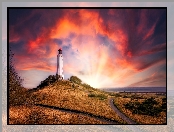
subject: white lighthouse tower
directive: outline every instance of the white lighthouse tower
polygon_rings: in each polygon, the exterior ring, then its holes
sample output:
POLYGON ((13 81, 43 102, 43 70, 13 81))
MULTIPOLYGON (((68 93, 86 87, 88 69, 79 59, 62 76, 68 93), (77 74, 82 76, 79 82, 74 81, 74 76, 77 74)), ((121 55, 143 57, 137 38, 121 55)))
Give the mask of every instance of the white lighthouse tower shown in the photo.
POLYGON ((63 70, 63 62, 62 49, 60 49, 58 50, 57 61, 57 71, 56 75, 58 76, 58 79, 64 79, 63 70))

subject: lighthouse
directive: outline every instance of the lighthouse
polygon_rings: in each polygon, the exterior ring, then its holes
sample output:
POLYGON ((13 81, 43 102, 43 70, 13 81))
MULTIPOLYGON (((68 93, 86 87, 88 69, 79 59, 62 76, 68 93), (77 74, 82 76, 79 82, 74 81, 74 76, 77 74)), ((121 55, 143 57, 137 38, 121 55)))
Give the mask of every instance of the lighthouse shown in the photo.
POLYGON ((63 70, 63 62, 62 49, 60 49, 58 50, 57 61, 57 71, 56 75, 58 76, 58 79, 64 79, 63 70))

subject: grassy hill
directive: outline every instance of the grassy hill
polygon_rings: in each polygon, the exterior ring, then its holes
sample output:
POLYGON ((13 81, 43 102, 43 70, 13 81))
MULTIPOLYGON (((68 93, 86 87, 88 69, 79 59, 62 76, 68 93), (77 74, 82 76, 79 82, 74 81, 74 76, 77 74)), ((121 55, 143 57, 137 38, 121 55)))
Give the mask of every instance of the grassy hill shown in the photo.
POLYGON ((47 84, 46 86, 37 88, 32 90, 25 90, 22 94, 22 99, 17 99, 19 105, 12 105, 9 110, 10 116, 9 124, 108 124, 106 122, 92 117, 98 117, 102 119, 106 119, 112 121, 113 121, 117 124, 126 124, 109 106, 108 101, 109 94, 106 93, 97 89, 95 89, 86 84, 78 83, 73 81, 65 80, 60 80, 47 84), (76 111, 76 113, 70 112, 72 111, 76 111), (54 107, 60 109, 54 109, 54 107), (63 110, 68 110, 69 112, 63 110), (49 107, 42 107, 47 106, 49 107))
POLYGON ((166 113, 167 99, 165 95, 148 94, 126 93, 108 93, 91 87, 90 85, 82 83, 82 82, 79 78, 75 76, 71 76, 69 80, 58 80, 58 77, 54 75, 51 75, 40 83, 36 88, 32 89, 27 89, 22 86, 22 79, 18 75, 13 66, 12 60, 10 60, 14 57, 10 55, 9 77, 8 84, 9 82, 8 88, 9 124, 126 124, 113 110, 109 104, 109 99, 112 98, 114 99, 114 104, 120 111, 133 120, 139 124, 166 124, 166 113))
POLYGON ((165 95, 148 94, 124 93, 109 93, 93 88, 87 84, 82 83, 80 79, 76 77, 72 77, 68 80, 57 80, 54 76, 50 76, 40 83, 38 87, 33 89, 29 89, 23 88, 20 82, 20 78, 15 72, 12 68, 10 72, 9 85, 9 124, 126 124, 113 110, 109 104, 109 98, 114 98, 114 103, 117 108, 128 117, 137 122, 137 124, 165 124, 166 114, 166 100, 165 95))

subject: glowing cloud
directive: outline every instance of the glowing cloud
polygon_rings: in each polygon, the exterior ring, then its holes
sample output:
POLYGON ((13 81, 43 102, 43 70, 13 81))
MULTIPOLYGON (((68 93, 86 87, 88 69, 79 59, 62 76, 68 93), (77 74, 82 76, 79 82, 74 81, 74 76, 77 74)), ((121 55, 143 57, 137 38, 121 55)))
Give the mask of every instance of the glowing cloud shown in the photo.
MULTIPOLYGON (((24 12, 22 15, 19 11, 11 10, 9 15, 10 19, 9 32, 9 43, 12 50, 15 54, 15 65, 17 69, 22 75, 22 70, 30 71, 30 70, 47 71, 48 75, 56 72, 56 60, 57 50, 61 47, 63 50, 65 79, 69 78, 71 75, 75 75, 82 79, 82 81, 98 88, 105 87, 145 86, 165 86, 165 79, 166 69, 162 68, 167 64, 165 63, 166 57, 166 24, 166 10, 161 9, 157 10, 137 9, 63 9, 38 10, 32 9, 24 12), (160 79, 157 72, 152 70, 155 65, 160 66, 160 77, 163 78, 163 83, 160 83, 160 79), (137 80, 137 76, 141 76, 142 80, 137 80), (148 83, 143 83, 150 80, 152 81, 148 83), (12 17, 13 14, 17 17, 12 17)), ((34 74, 32 78, 34 80, 34 74)))

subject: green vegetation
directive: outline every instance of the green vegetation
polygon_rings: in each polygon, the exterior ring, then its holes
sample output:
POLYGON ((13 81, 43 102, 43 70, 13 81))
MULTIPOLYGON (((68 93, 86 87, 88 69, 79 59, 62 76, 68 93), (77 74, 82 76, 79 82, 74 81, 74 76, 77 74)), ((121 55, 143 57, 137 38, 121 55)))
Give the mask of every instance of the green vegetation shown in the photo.
POLYGON ((159 103, 152 97, 147 99, 141 103, 137 101, 135 102, 133 102, 131 101, 125 104, 125 108, 131 110, 133 114, 141 114, 146 115, 155 116, 159 115, 160 112, 162 112, 162 108, 161 106, 157 106, 159 103))
POLYGON ((56 75, 49 75, 44 81, 40 81, 42 82, 36 87, 39 89, 46 87, 44 86, 49 86, 49 85, 54 83, 58 80, 57 79, 56 75))
POLYGON ((91 86, 85 83, 84 83, 81 85, 87 88, 93 88, 91 86))
POLYGON ((81 84, 82 80, 81 82, 81 78, 80 80, 79 78, 75 76, 71 76, 70 79, 70 81, 76 83, 77 84, 81 84))
POLYGON ((82 83, 82 80, 80 79, 76 76, 71 76, 70 79, 67 80, 70 80, 65 82, 57 79, 59 78, 55 76, 57 75, 49 75, 45 80, 41 81, 39 85, 38 84, 37 88, 34 89, 38 89, 36 90, 41 89, 47 86, 53 85, 57 83, 61 84, 62 85, 69 85, 71 83, 72 88, 75 88, 80 86, 84 87, 84 88, 89 90, 90 91, 95 91, 95 89, 89 85, 85 83, 82 83))
POLYGON ((95 97, 100 99, 101 100, 107 99, 107 96, 103 94, 94 94, 92 93, 87 96, 89 97, 95 97))

